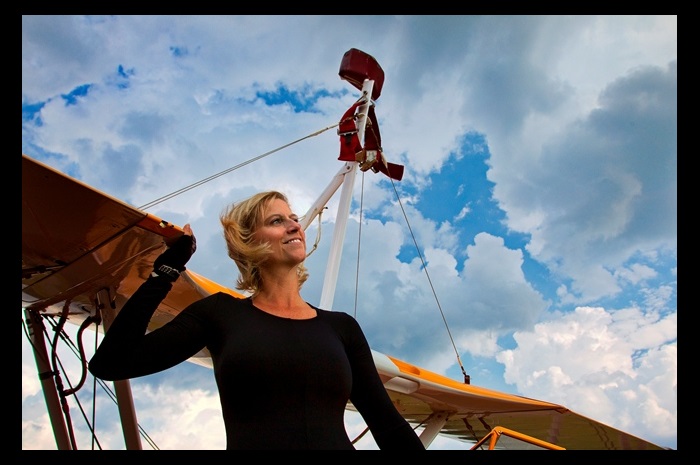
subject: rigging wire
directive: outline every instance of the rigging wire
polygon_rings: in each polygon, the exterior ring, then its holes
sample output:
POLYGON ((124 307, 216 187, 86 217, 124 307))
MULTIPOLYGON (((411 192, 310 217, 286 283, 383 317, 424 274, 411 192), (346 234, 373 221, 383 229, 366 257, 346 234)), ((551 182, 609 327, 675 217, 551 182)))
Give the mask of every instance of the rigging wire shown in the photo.
POLYGON ((427 265, 419 248, 414 234, 402 203, 393 179, 389 178, 399 205, 414 243, 416 251, 421 261, 423 269, 425 273, 445 326, 451 343, 455 352, 457 361, 464 377, 464 384, 470 384, 470 375, 467 374, 460 358, 459 353, 449 328, 449 326, 429 274, 427 265))
MULTIPOLYGON (((457 361, 464 377, 464 384, 470 384, 470 376, 466 372, 462 362, 450 331, 449 326, 443 311, 428 271, 427 265, 423 257, 412 230, 409 220, 405 211, 395 184, 393 178, 387 176, 390 181, 399 205, 414 243, 416 251, 421 261, 423 269, 425 273, 437 305, 444 323, 451 343, 455 352, 457 361)), ((356 274, 355 305, 357 305, 357 295, 359 268, 359 237, 358 239, 358 258, 356 274)), ((362 202, 364 190, 364 171, 363 171, 360 214, 360 232, 362 223, 361 219, 362 209, 362 202)), ((374 135, 378 141, 380 136, 375 132, 375 128, 371 125, 367 127, 374 135)))
POLYGON ((356 268, 355 285, 354 308, 354 317, 357 318, 357 308, 358 296, 359 280, 360 258, 361 239, 362 229, 362 214, 363 210, 364 188, 365 173, 362 172, 361 182, 360 197, 360 204, 358 232, 358 240, 357 251, 356 268))
POLYGON ((208 182, 256 161, 302 141, 321 134, 322 133, 339 125, 340 122, 322 129, 303 137, 262 154, 248 160, 218 173, 210 176, 152 201, 138 208, 144 210, 152 207, 167 200, 187 191, 188 191, 208 182))

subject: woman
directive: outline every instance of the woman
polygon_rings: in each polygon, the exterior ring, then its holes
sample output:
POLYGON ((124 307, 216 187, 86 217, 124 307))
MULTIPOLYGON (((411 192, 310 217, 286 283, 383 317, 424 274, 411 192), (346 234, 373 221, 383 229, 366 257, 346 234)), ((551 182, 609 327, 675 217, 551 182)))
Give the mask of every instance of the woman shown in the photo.
POLYGON ((227 208, 220 217, 229 254, 240 271, 236 288, 251 293, 246 299, 237 299, 228 294, 217 293, 191 304, 170 322, 149 334, 145 334, 149 320, 196 249, 196 240, 189 225, 183 227, 185 234, 154 261, 154 271, 122 308, 89 364, 90 371, 96 377, 108 380, 128 379, 161 371, 186 360, 205 347, 210 351, 226 429, 227 449, 354 449, 344 427, 344 412, 349 399, 363 417, 380 449, 425 449, 417 435, 393 405, 378 375, 367 340, 355 319, 345 313, 320 309, 305 302, 299 292, 308 275, 303 263, 306 257, 306 238, 298 218, 291 210, 286 196, 276 191, 260 193, 227 208))

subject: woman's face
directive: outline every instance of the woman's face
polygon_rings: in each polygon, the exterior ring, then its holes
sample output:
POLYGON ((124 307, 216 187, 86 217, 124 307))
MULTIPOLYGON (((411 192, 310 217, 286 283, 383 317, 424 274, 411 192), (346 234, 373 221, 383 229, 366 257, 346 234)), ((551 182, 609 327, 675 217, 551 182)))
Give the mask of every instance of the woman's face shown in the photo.
POLYGON ((265 262, 266 266, 273 264, 286 265, 290 267, 295 267, 306 259, 306 242, 305 233, 300 225, 298 216, 292 212, 289 206, 283 199, 272 199, 263 210, 261 222, 254 234, 254 239, 262 243, 270 243, 271 253, 265 262))

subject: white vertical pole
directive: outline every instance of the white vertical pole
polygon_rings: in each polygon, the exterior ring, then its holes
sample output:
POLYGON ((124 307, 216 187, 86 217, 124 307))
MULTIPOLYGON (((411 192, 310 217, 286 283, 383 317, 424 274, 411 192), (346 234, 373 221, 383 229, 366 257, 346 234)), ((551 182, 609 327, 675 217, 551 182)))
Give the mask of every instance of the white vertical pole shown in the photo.
MULTIPOLYGON (((322 292, 319 307, 325 309, 332 309, 337 280, 346 228, 358 162, 350 162, 354 167, 345 175, 339 203, 334 232, 328 259, 322 292)), ((374 82, 373 80, 366 79, 363 84, 362 91, 367 100, 358 110, 360 116, 357 123, 358 135, 360 142, 364 147, 364 140, 365 128, 374 82)))

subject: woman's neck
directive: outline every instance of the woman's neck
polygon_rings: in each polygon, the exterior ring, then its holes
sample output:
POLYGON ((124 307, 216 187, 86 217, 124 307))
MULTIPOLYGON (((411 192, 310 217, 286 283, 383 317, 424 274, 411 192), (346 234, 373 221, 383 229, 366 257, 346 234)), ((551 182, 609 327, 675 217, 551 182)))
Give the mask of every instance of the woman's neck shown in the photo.
POLYGON ((262 290, 251 297, 254 306, 263 311, 277 316, 295 319, 306 319, 316 317, 316 311, 305 302, 297 290, 294 292, 278 292, 262 290))
POLYGON ((261 271, 261 280, 262 284, 259 289, 252 297, 253 304, 260 309, 269 313, 290 318, 307 318, 315 316, 316 312, 304 300, 300 295, 297 268, 281 270, 266 269, 261 271))

